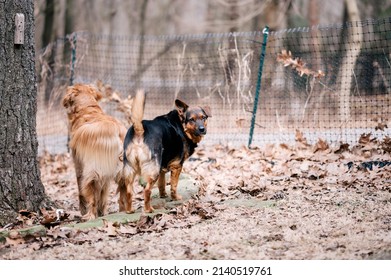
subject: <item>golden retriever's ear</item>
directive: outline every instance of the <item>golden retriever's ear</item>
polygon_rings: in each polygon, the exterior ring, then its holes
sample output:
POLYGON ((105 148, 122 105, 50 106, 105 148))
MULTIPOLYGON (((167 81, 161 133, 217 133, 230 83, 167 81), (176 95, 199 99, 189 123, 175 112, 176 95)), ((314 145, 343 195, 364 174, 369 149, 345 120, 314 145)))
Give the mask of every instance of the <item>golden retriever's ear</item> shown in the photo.
POLYGON ((84 85, 82 90, 86 91, 92 96, 93 96, 96 101, 100 101, 98 100, 102 99, 103 95, 102 94, 95 86, 91 85, 86 85, 85 87, 84 85))
POLYGON ((94 97, 96 101, 100 101, 98 100, 102 99, 103 96, 102 93, 94 89, 93 91, 94 93, 94 97))
POLYGON ((63 99, 62 103, 65 108, 70 108, 68 107, 72 106, 73 102, 72 96, 73 92, 73 87, 68 87, 67 90, 67 92, 63 99))
POLYGON ((177 110, 179 114, 181 120, 183 123, 186 118, 185 117, 185 113, 189 106, 184 102, 178 99, 176 99, 175 102, 175 104, 177 108, 177 110))
POLYGON ((212 117, 211 110, 209 106, 208 105, 201 107, 201 108, 208 117, 212 117))

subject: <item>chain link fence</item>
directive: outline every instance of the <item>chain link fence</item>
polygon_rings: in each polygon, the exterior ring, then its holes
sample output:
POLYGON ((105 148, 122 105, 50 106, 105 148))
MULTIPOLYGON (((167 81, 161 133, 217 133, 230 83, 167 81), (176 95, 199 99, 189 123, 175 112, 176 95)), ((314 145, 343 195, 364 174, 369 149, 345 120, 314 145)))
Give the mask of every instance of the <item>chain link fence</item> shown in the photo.
MULTIPOLYGON (((309 143, 314 143, 320 138, 330 143, 356 143, 362 133, 369 133, 380 139, 390 134, 389 121, 391 110, 391 18, 326 26, 318 26, 271 31, 268 37, 263 69, 259 68, 263 35, 261 31, 252 32, 171 36, 115 36, 77 32, 50 44, 38 54, 37 66, 39 89, 37 126, 40 150, 55 153, 66 151, 68 134, 66 114, 61 105, 61 99, 68 85, 76 83, 95 84, 124 98, 133 96, 137 88, 144 88, 147 94, 145 113, 146 120, 165 113, 173 108, 175 98, 181 99, 189 104, 210 105, 213 116, 208 123, 208 135, 204 138, 206 144, 229 143, 236 145, 246 145, 253 130, 252 145, 263 145, 267 143, 293 142, 299 130, 309 143), (257 84, 258 71, 262 71, 261 89, 259 93, 256 115, 252 116, 257 84), (252 117, 255 121, 252 130, 251 126, 252 117)), ((107 102, 102 105, 106 112, 124 120, 115 102, 107 102)))

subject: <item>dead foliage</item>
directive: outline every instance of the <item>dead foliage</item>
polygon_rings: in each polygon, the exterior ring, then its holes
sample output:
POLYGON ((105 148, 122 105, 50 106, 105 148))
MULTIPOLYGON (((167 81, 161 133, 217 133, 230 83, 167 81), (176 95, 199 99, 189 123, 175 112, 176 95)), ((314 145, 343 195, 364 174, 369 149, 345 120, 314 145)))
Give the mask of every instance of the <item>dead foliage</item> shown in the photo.
POLYGON ((98 80, 96 83, 96 85, 99 91, 103 93, 104 98, 100 101, 103 103, 108 102, 113 102, 118 105, 117 106, 117 111, 123 113, 126 121, 126 124, 129 125, 131 124, 131 111, 133 100, 133 99, 129 94, 128 96, 124 98, 122 93, 113 90, 112 86, 108 84, 104 84, 102 81, 98 80))
MULTIPOLYGON (((184 166, 184 172, 191 175, 199 186, 199 191, 192 198, 166 213, 154 215, 141 215, 139 221, 122 224, 104 220, 103 227, 83 230, 66 227, 67 223, 78 222, 77 205, 77 189, 72 162, 69 155, 45 155, 40 159, 42 179, 49 195, 65 209, 41 209, 40 214, 21 209, 18 221, 2 229, 10 234, 0 245, 4 258, 22 258, 28 253, 39 251, 49 258, 53 248, 60 248, 64 258, 67 246, 81 246, 92 259, 103 255, 110 258, 123 258, 124 249, 127 257, 134 256, 149 258, 265 258, 368 258, 385 251, 381 248, 390 248, 391 242, 387 237, 391 228, 390 210, 391 206, 391 185, 390 138, 376 139, 370 134, 363 134, 355 146, 342 143, 332 145, 320 138, 314 145, 309 143, 302 132, 297 131, 294 144, 271 144, 251 149, 226 145, 201 146, 184 166), (130 242, 129 240, 146 240, 141 243, 149 245, 127 248, 107 250, 107 242, 118 244, 130 242), (23 235, 17 230, 43 224, 46 231, 23 235), (178 241, 184 249, 182 253, 178 248, 178 241), (241 237, 235 242, 236 235, 241 237), (159 248, 161 255, 156 255, 159 248)), ((114 189, 110 208, 112 213, 118 210, 114 189)))
POLYGON ((301 78, 303 75, 312 76, 316 78, 321 78, 325 76, 324 72, 320 70, 316 71, 312 70, 307 67, 305 62, 300 58, 293 58, 291 51, 283 50, 277 56, 277 62, 282 63, 284 67, 290 67, 298 72, 301 78))

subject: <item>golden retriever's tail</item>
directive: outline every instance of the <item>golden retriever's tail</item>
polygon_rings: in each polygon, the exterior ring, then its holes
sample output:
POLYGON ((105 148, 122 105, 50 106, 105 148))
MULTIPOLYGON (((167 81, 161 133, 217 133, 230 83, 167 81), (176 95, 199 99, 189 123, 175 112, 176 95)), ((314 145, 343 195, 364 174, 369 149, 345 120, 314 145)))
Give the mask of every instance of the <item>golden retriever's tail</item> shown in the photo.
POLYGON ((142 121, 144 113, 145 98, 145 94, 143 90, 137 90, 136 95, 132 104, 131 116, 131 120, 133 124, 134 131, 136 136, 142 136, 144 132, 144 127, 143 129, 142 121))

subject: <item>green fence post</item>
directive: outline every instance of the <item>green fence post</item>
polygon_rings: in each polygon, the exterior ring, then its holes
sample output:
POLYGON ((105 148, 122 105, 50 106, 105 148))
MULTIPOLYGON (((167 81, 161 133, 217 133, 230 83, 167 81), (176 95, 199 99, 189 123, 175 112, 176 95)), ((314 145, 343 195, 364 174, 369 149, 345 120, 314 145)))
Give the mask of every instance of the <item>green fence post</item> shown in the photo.
POLYGON ((72 47, 71 52, 71 60, 70 77, 70 85, 73 85, 74 79, 75 66, 76 60, 76 52, 77 34, 75 33, 73 33, 71 47, 72 47))
MULTIPOLYGON (((77 33, 73 33, 72 35, 71 42, 71 59, 70 72, 70 76, 69 85, 72 86, 74 82, 75 65, 76 61, 76 49, 77 37, 77 33)), ((69 145, 70 139, 70 133, 68 129, 67 140, 67 148, 68 154, 70 151, 69 145)))
POLYGON ((261 53, 259 66, 257 83, 256 86, 256 91, 254 101, 253 111, 252 116, 250 130, 248 145, 249 149, 250 148, 252 141, 254 130, 256 115, 258 104, 259 95, 261 87, 262 70, 263 68, 264 61, 269 31, 269 27, 267 25, 263 30, 263 36, 264 34, 263 40, 261 53))

